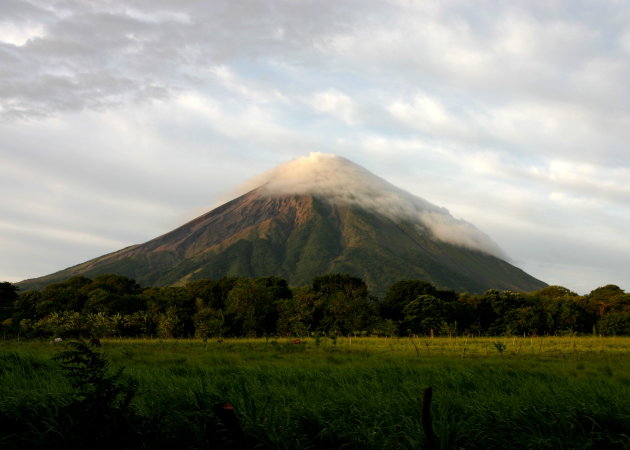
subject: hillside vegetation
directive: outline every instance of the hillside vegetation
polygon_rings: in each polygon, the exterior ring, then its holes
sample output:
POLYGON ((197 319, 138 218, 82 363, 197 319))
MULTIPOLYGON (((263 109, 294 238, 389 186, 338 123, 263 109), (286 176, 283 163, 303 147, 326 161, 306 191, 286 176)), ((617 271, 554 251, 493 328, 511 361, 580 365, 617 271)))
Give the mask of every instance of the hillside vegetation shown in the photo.
POLYGON ((531 293, 491 290, 475 295, 440 289, 428 282, 417 280, 400 281, 391 285, 382 299, 371 295, 365 282, 359 278, 342 274, 330 274, 317 277, 306 287, 290 288, 285 280, 277 277, 245 278, 239 277, 199 280, 180 286, 142 288, 131 278, 109 274, 89 278, 81 276, 50 285, 41 291, 18 292, 16 285, 2 282, 0 293, 0 321, 4 335, 78 337, 138 336, 167 338, 176 337, 274 336, 317 336, 365 335, 382 336, 445 335, 538 335, 573 334, 628 335, 630 331, 630 295, 615 285, 602 286, 583 297, 562 287, 550 286, 531 293))
POLYGON ((437 240, 428 227, 419 222, 400 218, 396 219, 356 205, 335 204, 311 195, 291 195, 284 197, 268 197, 255 190, 215 209, 168 233, 140 245, 135 245, 44 277, 19 282, 23 290, 40 289, 49 284, 66 280, 74 275, 91 277, 113 273, 126 276, 146 286, 160 286, 182 285, 197 280, 227 277, 281 277, 293 286, 307 285, 314 278, 325 273, 346 273, 364 280, 374 294, 382 296, 390 285, 401 279, 423 279, 439 287, 481 294, 489 289, 531 291, 543 288, 546 284, 496 256, 480 250, 437 240))

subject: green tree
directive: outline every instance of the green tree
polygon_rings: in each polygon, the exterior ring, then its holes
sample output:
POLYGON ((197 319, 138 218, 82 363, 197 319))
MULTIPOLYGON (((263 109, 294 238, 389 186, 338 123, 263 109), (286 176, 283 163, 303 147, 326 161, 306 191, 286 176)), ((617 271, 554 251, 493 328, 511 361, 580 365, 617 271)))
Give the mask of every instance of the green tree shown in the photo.
POLYGON ((171 306, 166 309, 166 311, 158 316, 157 325, 157 333, 159 337, 164 338, 170 338, 179 337, 181 328, 181 323, 177 314, 176 307, 171 306))
POLYGON ((220 337, 226 334, 228 330, 224 314, 222 310, 215 310, 211 308, 201 308, 193 317, 195 328, 195 337, 201 338, 216 337, 220 337))
POLYGON ((14 302, 18 299, 18 287, 10 282, 0 282, 0 322, 1 322, 13 316, 13 306, 14 302))
POLYGON ((432 333, 439 334, 442 329, 444 324, 450 321, 452 309, 450 303, 431 295, 422 294, 407 304, 404 309, 403 327, 408 330, 413 334, 427 334, 432 333))
POLYGON ((468 301, 469 295, 467 294, 459 294, 454 301, 450 302, 451 306, 452 319, 454 323, 456 323, 459 331, 473 333, 477 333, 480 331, 477 325, 478 323, 475 307, 468 301))
POLYGON ((142 436, 137 431, 139 424, 138 419, 131 406, 131 402, 136 392, 138 384, 135 380, 122 375, 123 368, 110 374, 109 362, 104 354, 99 353, 83 342, 70 342, 72 348, 54 356, 72 387, 70 401, 59 409, 60 426, 56 427, 57 432, 50 437, 50 448, 75 448, 79 449, 96 448, 141 448, 142 436), (58 436, 62 439, 55 441, 58 436))
POLYGON ((158 317, 150 311, 143 310, 130 314, 126 314, 122 316, 122 334, 126 336, 155 336, 157 333, 158 317))
POLYGON ((51 284, 42 290, 42 299, 40 303, 44 304, 39 308, 41 312, 49 311, 51 312, 55 311, 59 312, 66 311, 81 311, 87 298, 87 296, 82 289, 92 283, 91 279, 81 276, 75 276, 63 282, 51 284))
POLYGON ((83 310, 88 313, 96 313, 100 312, 108 314, 120 313, 121 314, 130 314, 141 311, 146 309, 146 300, 139 295, 133 294, 127 294, 109 291, 103 288, 97 288, 89 291, 83 310))
POLYGON ((107 290, 100 288, 90 290, 84 305, 83 311, 87 313, 99 313, 99 312, 108 314, 114 312, 114 304, 118 297, 117 295, 107 291, 107 290))
MULTIPOLYGON (((278 316, 277 301, 281 299, 274 296, 285 290, 278 287, 277 282, 268 278, 260 278, 258 279, 239 279, 229 293, 226 305, 226 312, 231 316, 234 333, 244 335, 255 336, 261 334, 270 334, 274 332, 278 316)), ((290 295, 288 288, 286 295, 290 295)))
POLYGON ((74 311, 64 311, 60 313, 54 312, 40 319, 33 324, 33 329, 37 334, 45 336, 78 337, 83 337, 91 335, 91 328, 86 316, 74 311))
POLYGON ((235 277, 224 277, 218 280, 214 280, 204 279, 191 282, 186 285, 190 297, 196 301, 200 299, 203 301, 205 307, 209 307, 215 310, 224 310, 229 292, 235 285, 239 278, 235 277))
POLYGON ((625 305, 630 305, 629 298, 622 289, 615 285, 610 284, 591 291, 585 298, 586 302, 594 313, 601 319, 610 310, 623 310, 625 305))
POLYGON ((438 290, 430 283, 419 280, 402 280, 393 284, 388 290, 383 301, 379 306, 381 316, 386 319, 391 319, 398 322, 404 319, 405 315, 403 311, 407 305, 421 295, 430 295, 435 296, 438 290))
POLYGON ((277 330, 281 335, 302 337, 307 335, 318 327, 319 323, 316 317, 316 312, 318 297, 311 287, 303 287, 293 289, 291 297, 278 301, 278 315, 277 330))
POLYGON ((597 332, 603 335, 613 336, 618 335, 630 335, 630 311, 616 312, 610 312, 598 321, 596 326, 597 332))
POLYGON ((518 332, 518 309, 527 305, 522 294, 510 291, 504 291, 500 292, 496 290, 490 290, 483 294, 483 303, 490 306, 494 317, 494 321, 490 325, 487 332, 492 335, 512 334, 518 332))
POLYGON ((362 279, 346 274, 326 274, 313 279, 312 285, 313 291, 325 295, 329 295, 335 293, 342 292, 348 297, 353 297, 368 296, 368 291, 367 286, 362 279))
POLYGON ((42 296, 39 291, 25 291, 27 292, 20 293, 17 299, 13 303, 13 317, 17 323, 22 320, 35 320, 39 318, 37 314, 37 306, 41 300, 42 296))
POLYGON ((164 314, 170 310, 169 321, 173 316, 177 318, 177 325, 176 329, 178 335, 191 336, 194 334, 194 325, 193 316, 197 311, 195 299, 191 297, 189 291, 184 287, 167 286, 158 288, 157 287, 145 289, 139 297, 145 301, 148 309, 153 313, 157 315, 164 314))
POLYGON ((320 331, 346 334, 357 331, 366 331, 371 330, 378 316, 375 298, 370 296, 366 284, 362 279, 345 274, 327 274, 313 279, 312 290, 317 297, 314 307, 314 319, 319 324, 320 331))
POLYGON ((540 301, 534 301, 529 304, 521 307, 512 312, 512 319, 509 331, 513 334, 517 334, 540 335, 552 332, 549 330, 554 330, 554 321, 552 315, 544 309, 540 301))
POLYGON ((96 289, 101 289, 107 292, 121 296, 126 295, 134 295, 142 293, 142 288, 137 284, 135 280, 129 278, 121 275, 111 274, 103 274, 95 277, 90 284, 88 284, 82 288, 83 293, 86 294, 96 289))

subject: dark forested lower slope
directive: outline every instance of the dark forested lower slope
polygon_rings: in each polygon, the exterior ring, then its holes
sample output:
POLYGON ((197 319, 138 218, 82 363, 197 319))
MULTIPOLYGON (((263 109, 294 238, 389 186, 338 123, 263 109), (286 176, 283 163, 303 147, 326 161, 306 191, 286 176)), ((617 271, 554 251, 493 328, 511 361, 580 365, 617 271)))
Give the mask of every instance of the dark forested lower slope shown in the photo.
POLYGON ((355 204, 332 203, 317 195, 267 195, 259 188, 223 205, 164 235, 140 245, 132 246, 47 276, 20 283, 22 290, 35 289, 80 274, 90 276, 112 273, 128 276, 144 286, 182 284, 192 280, 233 275, 251 277, 274 275, 284 278, 292 285, 308 284, 316 276, 326 273, 346 273, 363 278, 374 293, 382 293, 394 282, 403 279, 423 279, 440 287, 471 292, 482 292, 489 289, 502 289, 530 291, 542 288, 545 284, 503 260, 482 251, 451 244, 435 239, 429 229, 421 223, 403 219, 399 220, 355 204))

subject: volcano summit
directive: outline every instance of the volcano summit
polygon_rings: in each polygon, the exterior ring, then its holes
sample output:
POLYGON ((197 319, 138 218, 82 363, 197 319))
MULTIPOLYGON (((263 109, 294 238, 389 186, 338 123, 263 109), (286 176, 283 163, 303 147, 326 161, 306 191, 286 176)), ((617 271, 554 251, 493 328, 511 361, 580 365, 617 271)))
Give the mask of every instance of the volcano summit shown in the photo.
POLYGON ((275 275, 284 278, 292 285, 307 285, 316 276, 333 272, 348 273, 363 278, 374 293, 382 293, 393 283, 402 279, 422 279, 443 288, 479 293, 491 288, 529 291, 543 288, 545 284, 508 263, 499 247, 486 235, 467 222, 453 218, 447 210, 402 190, 346 159, 333 155, 312 153, 308 156, 281 165, 255 178, 247 184, 244 194, 168 233, 142 244, 129 247, 47 276, 19 283, 23 289, 37 288, 76 275, 93 276, 106 273, 125 275, 144 285, 161 285, 181 284, 198 279, 231 276, 253 277, 275 275))

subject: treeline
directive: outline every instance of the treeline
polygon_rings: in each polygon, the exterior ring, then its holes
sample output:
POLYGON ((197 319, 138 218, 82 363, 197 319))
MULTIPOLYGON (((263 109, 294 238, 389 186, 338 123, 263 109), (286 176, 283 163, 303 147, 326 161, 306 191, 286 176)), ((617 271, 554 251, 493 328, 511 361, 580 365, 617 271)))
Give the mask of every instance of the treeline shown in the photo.
POLYGON ((0 282, 0 322, 4 336, 106 337, 111 336, 184 337, 213 338, 227 336, 398 335, 538 335, 567 333, 613 335, 630 335, 630 295, 615 285, 602 286, 583 297, 563 287, 551 286, 532 293, 493 290, 477 295, 439 289, 429 283, 418 280, 400 281, 392 285, 382 299, 371 296, 363 279, 343 274, 330 274, 316 277, 310 286, 291 288, 284 279, 272 276, 259 278, 224 277, 218 280, 198 280, 182 286, 142 288, 133 280, 123 276, 108 274, 89 278, 80 276, 47 286, 43 291, 19 292, 18 287, 8 282, 0 282))

